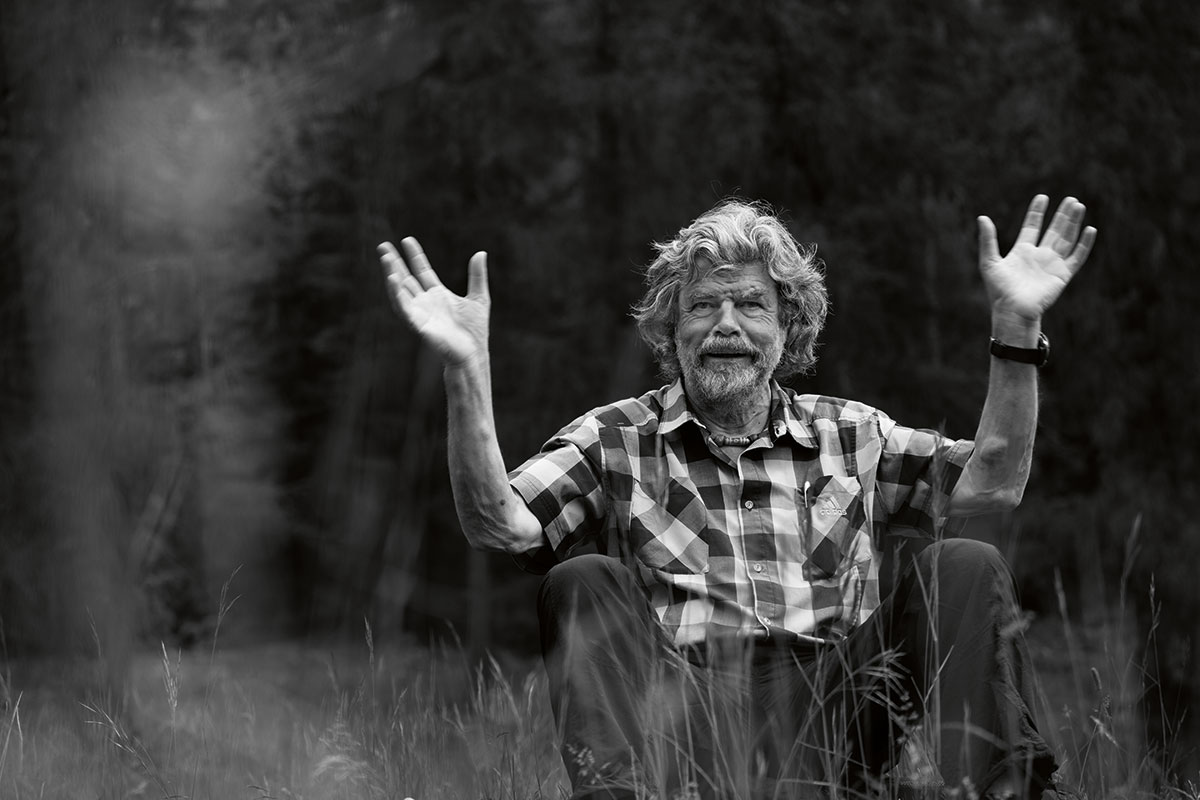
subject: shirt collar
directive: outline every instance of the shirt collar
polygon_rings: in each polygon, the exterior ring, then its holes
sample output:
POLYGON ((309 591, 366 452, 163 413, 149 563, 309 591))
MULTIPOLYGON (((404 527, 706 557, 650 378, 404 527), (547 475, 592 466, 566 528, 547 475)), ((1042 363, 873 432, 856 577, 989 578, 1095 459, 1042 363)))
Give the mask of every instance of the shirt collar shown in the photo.
POLYGON ((784 390, 776 381, 772 380, 773 404, 771 415, 772 436, 776 440, 787 434, 799 445, 810 448, 817 448, 817 437, 810 420, 798 414, 797 406, 793 401, 795 397, 794 393, 784 390))
MULTIPOLYGON (((770 385, 772 396, 772 406, 769 419, 773 440, 788 434, 799 445, 812 448, 817 447, 817 439, 810 422, 797 414, 792 402, 792 395, 772 379, 770 385)), ((663 406, 658 428, 660 435, 668 435, 688 422, 703 426, 690 409, 681 377, 666 387, 662 402, 663 406)))
POLYGON ((683 386, 682 378, 678 378, 667 387, 662 402, 663 408, 659 421, 659 433, 664 436, 678 429, 687 422, 691 421, 699 425, 699 421, 692 413, 688 405, 683 386))

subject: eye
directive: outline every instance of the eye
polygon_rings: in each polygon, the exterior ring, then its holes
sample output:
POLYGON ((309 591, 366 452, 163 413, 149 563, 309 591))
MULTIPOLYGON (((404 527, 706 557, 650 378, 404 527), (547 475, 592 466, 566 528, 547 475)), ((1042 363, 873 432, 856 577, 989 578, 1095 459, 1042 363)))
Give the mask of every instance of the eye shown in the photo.
POLYGON ((691 308, 692 311, 701 310, 708 310, 714 307, 712 302, 708 300, 697 300, 692 303, 691 308))

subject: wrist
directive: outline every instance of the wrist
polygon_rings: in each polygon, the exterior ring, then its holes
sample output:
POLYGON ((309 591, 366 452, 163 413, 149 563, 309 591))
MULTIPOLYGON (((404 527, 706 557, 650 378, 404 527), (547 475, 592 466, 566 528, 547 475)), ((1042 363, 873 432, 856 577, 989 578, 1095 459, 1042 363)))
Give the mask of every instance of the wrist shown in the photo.
POLYGON ((458 360, 444 359, 442 366, 444 379, 448 385, 458 383, 469 383, 477 381, 481 378, 490 378, 490 362, 487 351, 483 350, 472 354, 458 360))
POLYGON ((1042 329, 1042 319, 1040 315, 1032 318, 1012 311, 993 307, 991 318, 991 337, 1011 346, 1021 348, 1036 348, 1042 329))
POLYGON ((991 339, 989 350, 992 356, 997 359, 1040 367, 1044 366, 1048 362, 1050 351, 1049 341, 1044 333, 1039 335, 1036 348, 1020 348, 1004 342, 994 337, 991 339))

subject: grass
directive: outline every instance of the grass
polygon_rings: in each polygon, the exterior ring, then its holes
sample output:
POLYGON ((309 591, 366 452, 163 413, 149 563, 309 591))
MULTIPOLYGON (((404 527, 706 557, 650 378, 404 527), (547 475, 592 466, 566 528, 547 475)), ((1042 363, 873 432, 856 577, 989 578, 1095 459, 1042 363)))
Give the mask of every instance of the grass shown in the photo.
MULTIPOLYGON (((407 640, 381 645, 319 647, 282 643, 224 650, 214 658, 202 652, 146 652, 133 659, 128 698, 121 705, 87 687, 98 686, 94 660, 5 663, 4 713, 0 727, 0 796, 16 799, 69 797, 110 798, 456 798, 518 800, 566 797, 569 786, 557 753, 543 672, 535 662, 487 660, 473 666, 457 646, 428 648, 407 640)), ((1114 673, 1120 652, 1103 632, 1069 628, 1070 664, 1048 661, 1055 633, 1047 621, 1030 632, 1049 694, 1056 695, 1049 726, 1067 755, 1062 768, 1085 798, 1199 797, 1197 783, 1168 775, 1169 757, 1149 750, 1137 705, 1135 662, 1114 673)))
POLYGON ((1049 717, 1049 733, 1060 755, 1060 775, 1084 798, 1175 798, 1179 800, 1200 800, 1200 775, 1180 775, 1187 756, 1195 757, 1194 744, 1181 741, 1178 734, 1187 709, 1167 708, 1158 681, 1158 629, 1161 610, 1152 580, 1148 590, 1151 616, 1148 628, 1140 633, 1128 596, 1130 571, 1137 554, 1140 522, 1135 522, 1125 544, 1125 568, 1114 593, 1103 592, 1118 599, 1089 628, 1072 623, 1061 578, 1056 572, 1055 586, 1059 610, 1058 625, 1041 625, 1029 639, 1049 717))
POLYGON ((225 650, 214 660, 201 652, 146 652, 132 659, 129 694, 123 705, 91 693, 97 667, 90 661, 26 661, 12 666, 13 684, 26 687, 15 695, 0 724, 0 796, 7 798, 345 798, 464 797, 501 799, 559 797, 567 782, 557 757, 543 676, 528 663, 491 660, 473 667, 457 647, 428 648, 407 640, 384 646, 305 646, 288 642, 225 650))
MULTIPOLYGON (((49 798, 168 798, 276 800, 287 798, 525 800, 568 797, 570 787, 556 747, 544 673, 537 659, 506 656, 473 661, 457 643, 430 647, 405 638, 381 642, 368 624, 358 642, 266 644, 218 649, 216 634, 210 647, 180 652, 161 645, 132 658, 124 699, 105 692, 101 659, 5 660, 0 665, 0 797, 18 800, 49 798)), ((1057 748, 1070 797, 1200 800, 1200 776, 1179 776, 1178 714, 1169 708, 1146 709, 1147 691, 1153 687, 1154 624, 1140 642, 1121 590, 1118 605, 1097 625, 1085 628, 1071 622, 1060 585, 1060 618, 1033 621, 1027 636, 1048 703, 1044 732, 1057 748), (1159 746, 1149 744, 1147 724, 1160 725, 1159 746)), ((222 594, 216 629, 235 603, 222 594)), ((1128 546, 1136 548, 1136 529, 1128 546)))

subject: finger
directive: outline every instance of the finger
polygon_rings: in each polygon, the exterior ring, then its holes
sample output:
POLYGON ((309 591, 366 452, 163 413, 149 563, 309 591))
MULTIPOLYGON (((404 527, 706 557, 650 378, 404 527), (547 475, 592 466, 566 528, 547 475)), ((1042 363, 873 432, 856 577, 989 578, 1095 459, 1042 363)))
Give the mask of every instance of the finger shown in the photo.
POLYGON ((1050 246, 1058 255, 1065 257, 1071 253, 1075 245, 1086 209, 1084 205, 1073 197, 1068 196, 1063 199, 1049 225, 1045 235, 1042 240, 1042 244, 1050 246))
POLYGON ((1043 194, 1039 194, 1034 197, 1029 206, 1022 224, 1016 243, 1027 243, 1036 245, 1040 236, 1045 210, 1048 205, 1048 197, 1043 194))
POLYGON ((996 229, 994 224, 988 216, 977 216, 979 259, 980 265, 990 264, 1000 259, 996 229))
POLYGON ((389 290, 387 293, 394 310, 413 327, 419 326, 419 320, 423 312, 415 302, 416 298, 425 291, 413 276, 409 274, 398 256, 392 254, 391 258, 399 265, 397 271, 388 272, 387 278, 389 290))
POLYGON ((394 307, 399 310, 399 295, 406 280, 414 281, 392 242, 382 242, 377 248, 388 289, 387 294, 394 307))
POLYGON ((468 285, 467 296, 486 300, 490 299, 490 295, 487 278, 487 252, 480 251, 474 254, 468 264, 468 285))
POLYGON ((377 247, 383 267, 389 290, 389 295, 394 304, 404 305, 404 301, 409 300, 424 291, 416 277, 412 275, 404 261, 390 242, 384 242, 377 247))
POLYGON ((1086 261, 1092 250, 1098 231, 1093 227, 1088 225, 1083 231, 1075 248, 1064 261, 1069 272, 1073 276, 1086 261))
POLYGON ((385 242, 378 245, 377 249, 386 277, 398 283, 411 274, 404 260, 391 242, 385 242))
POLYGON ((391 278, 393 274, 399 270, 403 270, 404 274, 407 274, 407 270, 402 261, 394 245, 389 241, 381 242, 377 247, 377 252, 386 278, 391 278))
POLYGON ((400 242, 400 248, 409 271, 416 279, 422 288, 429 289, 443 285, 432 268, 418 241, 412 237, 407 237, 400 242))

